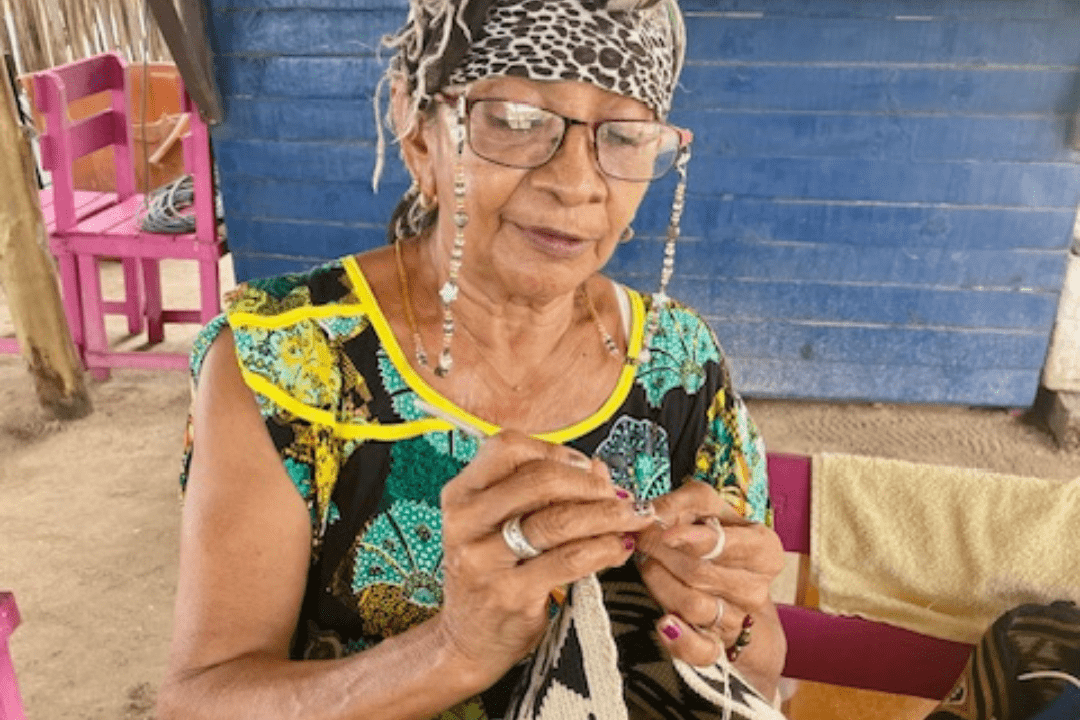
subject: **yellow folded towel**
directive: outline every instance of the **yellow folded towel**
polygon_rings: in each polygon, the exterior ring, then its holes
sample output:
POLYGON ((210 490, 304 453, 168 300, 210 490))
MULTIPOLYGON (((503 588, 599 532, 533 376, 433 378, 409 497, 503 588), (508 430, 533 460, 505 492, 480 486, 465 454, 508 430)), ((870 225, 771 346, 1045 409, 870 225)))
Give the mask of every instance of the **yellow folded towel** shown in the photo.
POLYGON ((1021 603, 1069 599, 1080 602, 1080 480, 1060 481, 841 454, 823 454, 813 457, 811 567, 819 587, 821 609, 834 614, 857 615, 939 637, 973 643, 999 614, 1021 603))

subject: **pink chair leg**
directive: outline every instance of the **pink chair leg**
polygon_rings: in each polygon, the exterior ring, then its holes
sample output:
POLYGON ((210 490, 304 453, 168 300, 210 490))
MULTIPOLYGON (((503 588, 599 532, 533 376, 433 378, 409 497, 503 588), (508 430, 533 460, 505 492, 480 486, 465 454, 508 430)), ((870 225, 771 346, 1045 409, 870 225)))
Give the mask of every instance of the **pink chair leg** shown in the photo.
POLYGON ((9 649, 8 638, 21 621, 12 593, 0 593, 0 720, 26 720, 9 649))
POLYGON ((153 345, 162 342, 164 338, 163 321, 162 315, 163 311, 163 305, 159 259, 145 259, 141 261, 146 299, 146 311, 148 342, 153 345))
POLYGON ((203 324, 207 323, 221 312, 221 304, 219 280, 219 269, 217 257, 199 260, 200 290, 200 319, 203 324))
POLYGON ((85 337, 78 271, 78 266, 74 256, 68 252, 57 253, 58 268, 60 276, 62 299, 65 313, 72 339, 77 351, 84 361, 85 337))
POLYGON ((142 331, 143 323, 143 305, 142 290, 139 275, 139 262, 133 258, 124 258, 122 261, 124 277, 124 287, 125 295, 123 304, 128 323, 128 332, 132 335, 138 334, 142 331))
POLYGON ((93 352, 104 353, 108 348, 100 275, 96 256, 84 254, 77 258, 82 293, 83 325, 85 335, 86 363, 90 375, 97 380, 106 380, 109 376, 109 369, 105 366, 99 365, 97 359, 93 356, 93 352))

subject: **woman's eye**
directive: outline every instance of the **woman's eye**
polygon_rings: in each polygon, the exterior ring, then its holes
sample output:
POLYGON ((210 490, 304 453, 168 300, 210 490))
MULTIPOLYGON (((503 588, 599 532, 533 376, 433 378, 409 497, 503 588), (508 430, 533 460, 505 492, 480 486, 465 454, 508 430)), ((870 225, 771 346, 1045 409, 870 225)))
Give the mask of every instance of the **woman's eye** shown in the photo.
POLYGON ((489 115, 492 124, 498 128, 516 131, 532 131, 542 126, 545 120, 543 112, 529 106, 519 106, 508 104, 499 111, 489 115))

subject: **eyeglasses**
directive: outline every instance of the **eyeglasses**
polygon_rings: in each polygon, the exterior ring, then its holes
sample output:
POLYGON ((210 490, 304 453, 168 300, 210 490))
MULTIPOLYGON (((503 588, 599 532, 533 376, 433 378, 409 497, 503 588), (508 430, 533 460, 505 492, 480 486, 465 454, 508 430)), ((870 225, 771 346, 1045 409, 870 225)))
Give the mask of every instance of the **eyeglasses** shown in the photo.
POLYGON ((692 142, 692 132, 665 123, 647 120, 608 120, 588 122, 568 117, 524 102, 496 99, 465 99, 467 136, 470 147, 481 158, 500 165, 522 169, 538 168, 548 162, 560 148, 571 125, 583 125, 589 130, 598 167, 606 175, 619 180, 646 182, 661 177, 673 167, 680 154, 692 142))

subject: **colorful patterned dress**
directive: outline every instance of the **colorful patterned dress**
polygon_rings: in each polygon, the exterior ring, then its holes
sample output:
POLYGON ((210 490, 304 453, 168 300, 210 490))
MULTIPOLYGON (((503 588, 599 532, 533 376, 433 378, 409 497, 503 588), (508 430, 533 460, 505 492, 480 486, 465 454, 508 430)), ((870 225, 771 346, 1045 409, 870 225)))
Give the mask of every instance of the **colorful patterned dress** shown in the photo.
MULTIPOLYGON (((192 370, 196 383, 207 349, 226 324, 231 328, 243 378, 255 395, 269 433, 296 488, 308 505, 311 521, 311 563, 308 582, 291 650, 292 658, 333 658, 359 652, 436 614, 442 604, 441 489, 476 455, 477 441, 417 408, 419 398, 492 433, 499 429, 463 411, 438 394, 410 368, 355 259, 349 257, 306 272, 250 282, 240 288, 225 313, 202 330, 192 354, 192 370)), ((692 477, 713 485, 744 517, 771 523, 764 448, 741 400, 733 393, 718 342, 701 316, 674 302, 663 309, 645 361, 624 368, 614 392, 597 412, 572 426, 537 437, 570 446, 606 461, 615 482, 643 498, 656 498, 692 477)), ((661 611, 653 605, 632 562, 601 575, 607 604, 607 586, 622 588, 609 608, 617 638, 628 703, 647 702, 657 717, 698 717, 661 708, 683 702, 676 687, 661 688, 642 667, 665 664, 651 627, 661 611)), ((519 670, 514 669, 489 691, 442 714, 441 718, 500 718, 519 670)), ((629 342, 632 357, 640 349, 651 298, 629 290, 631 314, 629 342)), ((192 436, 189 432, 181 484, 186 483, 192 436)))

